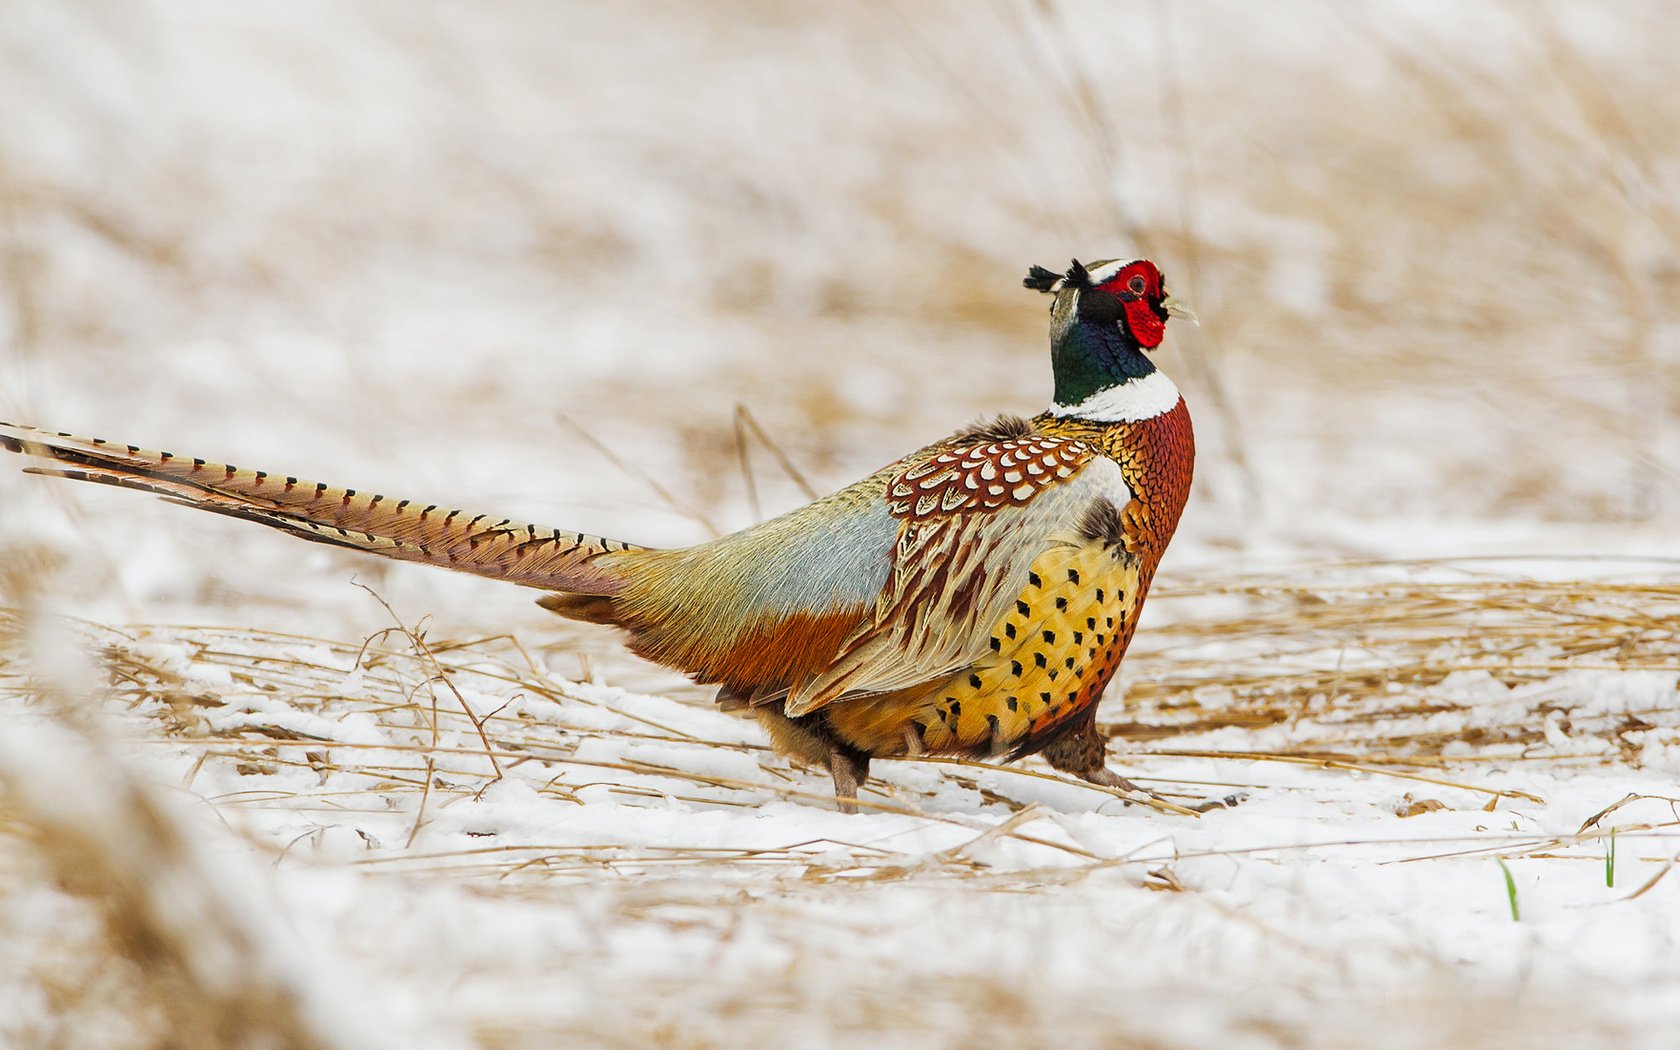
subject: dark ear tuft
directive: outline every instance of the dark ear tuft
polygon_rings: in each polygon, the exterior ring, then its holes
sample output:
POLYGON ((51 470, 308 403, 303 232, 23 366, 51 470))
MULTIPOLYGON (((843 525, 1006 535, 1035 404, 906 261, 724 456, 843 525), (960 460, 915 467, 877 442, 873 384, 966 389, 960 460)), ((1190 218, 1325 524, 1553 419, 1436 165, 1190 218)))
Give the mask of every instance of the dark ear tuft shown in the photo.
POLYGON ((1050 292, 1054 284, 1061 279, 1061 275, 1056 274, 1038 265, 1032 265, 1027 276, 1022 282, 1024 287, 1041 292, 1050 292))
POLYGON ((1079 288, 1085 288, 1090 287, 1090 278, 1085 266, 1076 259, 1073 259, 1065 277, 1068 286, 1079 288))

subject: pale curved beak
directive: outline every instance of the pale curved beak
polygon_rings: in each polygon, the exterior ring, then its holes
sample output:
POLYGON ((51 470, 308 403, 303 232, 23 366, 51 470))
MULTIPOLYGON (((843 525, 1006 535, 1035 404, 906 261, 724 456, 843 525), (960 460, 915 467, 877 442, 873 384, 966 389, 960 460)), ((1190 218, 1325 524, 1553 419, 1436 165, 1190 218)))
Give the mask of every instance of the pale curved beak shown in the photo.
POLYGON ((1171 316, 1185 319, 1199 327, 1199 317, 1186 301, 1176 296, 1168 295, 1161 303, 1162 308, 1171 316))

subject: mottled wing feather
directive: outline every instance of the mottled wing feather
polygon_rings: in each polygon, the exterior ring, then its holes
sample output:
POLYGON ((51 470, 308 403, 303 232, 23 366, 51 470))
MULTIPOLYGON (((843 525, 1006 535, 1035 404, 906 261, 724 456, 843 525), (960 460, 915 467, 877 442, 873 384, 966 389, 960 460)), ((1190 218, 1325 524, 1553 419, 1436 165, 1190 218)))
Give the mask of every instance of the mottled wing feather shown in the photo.
POLYGON ((1117 466, 1082 442, 1034 436, 943 451, 903 470, 889 482, 889 509, 898 524, 892 571, 870 617, 827 669, 794 686, 785 704, 788 715, 807 714, 843 696, 887 692, 931 681, 979 659, 988 650, 989 631, 1026 586, 1030 565, 1045 549, 1072 534, 1082 516, 1098 498, 1125 504, 1131 496, 1117 466))
POLYGON ((1007 506, 1023 506, 1044 489, 1074 476, 1096 453, 1084 442, 1036 436, 994 441, 951 449, 927 457, 895 475, 888 487, 888 509, 895 518, 916 523, 967 512, 990 511, 1007 506))

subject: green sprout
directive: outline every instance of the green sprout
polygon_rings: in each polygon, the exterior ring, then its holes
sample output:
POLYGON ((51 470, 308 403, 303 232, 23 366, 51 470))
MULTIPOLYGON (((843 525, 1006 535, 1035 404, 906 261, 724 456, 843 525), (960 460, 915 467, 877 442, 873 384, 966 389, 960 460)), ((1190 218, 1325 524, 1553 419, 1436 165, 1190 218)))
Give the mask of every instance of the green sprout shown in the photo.
POLYGON ((1503 858, 1498 858, 1497 862, 1503 874, 1512 918, 1513 922, 1520 922, 1520 911, 1518 899, 1518 893, 1513 876, 1510 869, 1503 858))

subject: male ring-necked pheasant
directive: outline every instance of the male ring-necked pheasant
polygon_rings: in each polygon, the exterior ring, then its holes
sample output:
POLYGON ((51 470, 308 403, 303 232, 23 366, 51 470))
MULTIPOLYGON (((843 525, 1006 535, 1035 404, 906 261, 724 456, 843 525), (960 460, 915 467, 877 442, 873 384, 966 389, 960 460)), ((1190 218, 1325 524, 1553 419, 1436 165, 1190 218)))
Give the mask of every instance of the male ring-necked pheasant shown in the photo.
POLYGON ((1178 389, 1145 354, 1161 345, 1168 316, 1195 316, 1167 290, 1151 261, 1075 263, 1063 276, 1034 266, 1024 285, 1053 295, 1050 332, 1055 402, 1034 419, 1003 417, 936 442, 825 498, 756 526, 691 548, 663 550, 139 448, 0 423, 0 446, 52 462, 32 472, 140 489, 314 540, 551 590, 538 604, 567 617, 622 628, 636 653, 718 686, 721 705, 756 713, 778 749, 829 769, 841 808, 852 811, 871 758, 929 754, 1013 760, 1042 750, 1053 767, 1096 784, 1136 789, 1106 767, 1095 709, 1126 650, 1159 560, 1176 528, 1190 488, 1194 452, 1191 421, 1178 389))

